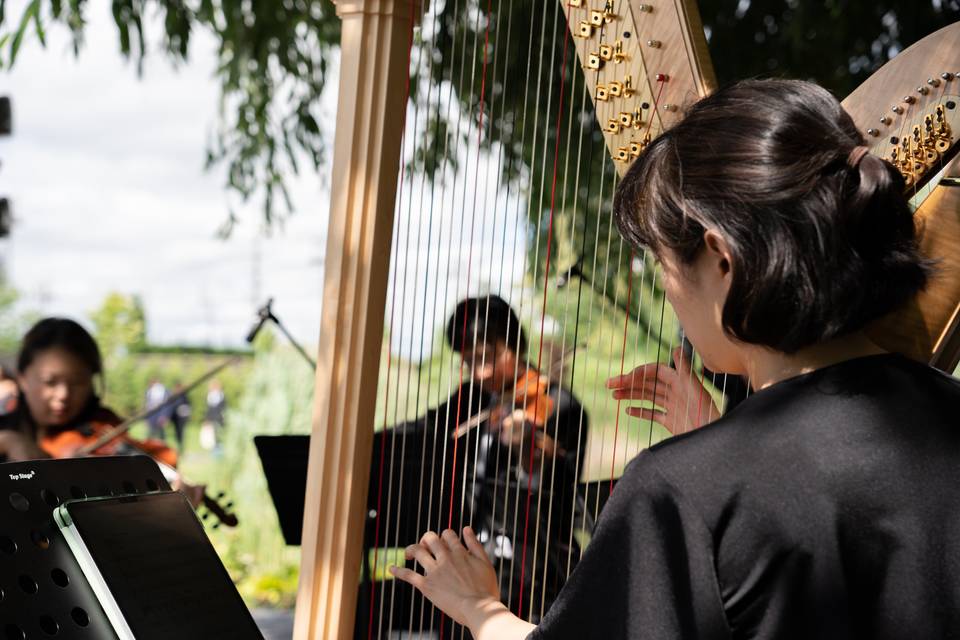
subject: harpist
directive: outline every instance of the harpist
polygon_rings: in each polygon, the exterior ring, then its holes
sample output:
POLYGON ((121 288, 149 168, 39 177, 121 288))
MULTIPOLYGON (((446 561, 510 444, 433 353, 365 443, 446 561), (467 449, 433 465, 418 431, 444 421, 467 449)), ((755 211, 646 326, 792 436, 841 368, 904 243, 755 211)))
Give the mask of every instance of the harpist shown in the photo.
MULTIPOLYGON (((733 411, 701 429, 654 446, 631 463, 603 514, 595 537, 552 608, 537 628, 513 616, 498 600, 494 573, 472 530, 464 529, 464 547, 455 532, 429 533, 406 551, 422 571, 392 569, 481 639, 540 638, 806 638, 960 638, 960 381, 873 345, 861 331, 868 323, 900 305, 924 286, 932 268, 918 254, 912 214, 903 196, 903 180, 892 166, 869 153, 857 128, 832 95, 814 84, 796 81, 749 81, 733 85, 697 103, 681 123, 654 141, 628 172, 618 191, 614 208, 620 230, 631 243, 653 250, 662 265, 666 292, 689 337, 710 369, 747 376, 756 392, 733 411)), ((621 398, 649 397, 641 382, 628 375, 609 382, 621 398)))

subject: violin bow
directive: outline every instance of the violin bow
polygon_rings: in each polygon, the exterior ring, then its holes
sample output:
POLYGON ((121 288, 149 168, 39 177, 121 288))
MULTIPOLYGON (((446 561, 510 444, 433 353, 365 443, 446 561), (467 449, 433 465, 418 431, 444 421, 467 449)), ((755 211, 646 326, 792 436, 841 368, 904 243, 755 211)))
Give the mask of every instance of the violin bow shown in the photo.
POLYGON ((150 417, 171 406, 199 386, 230 365, 238 361, 240 356, 232 356, 205 373, 182 390, 172 395, 168 399, 156 406, 145 410, 127 419, 105 432, 93 441, 77 450, 76 456, 87 456, 128 432, 132 426, 142 420, 150 417))

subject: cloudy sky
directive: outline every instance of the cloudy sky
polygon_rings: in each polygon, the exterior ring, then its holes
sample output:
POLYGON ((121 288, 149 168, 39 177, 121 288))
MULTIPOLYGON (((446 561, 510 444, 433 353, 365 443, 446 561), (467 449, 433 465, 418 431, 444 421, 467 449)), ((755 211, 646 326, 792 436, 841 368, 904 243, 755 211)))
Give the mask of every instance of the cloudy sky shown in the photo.
MULTIPOLYGON (((212 39, 199 32, 192 37, 189 64, 174 70, 162 55, 149 56, 141 79, 132 64, 122 60, 107 3, 91 3, 85 47, 75 59, 62 29, 54 29, 44 50, 34 38, 25 42, 13 71, 0 73, 0 94, 13 98, 14 136, 0 139, 0 193, 11 198, 16 221, 11 239, 0 244, 0 253, 11 283, 21 291, 25 306, 47 314, 63 314, 84 320, 110 291, 141 295, 146 307, 152 342, 220 345, 240 345, 261 302, 272 295, 275 311, 299 339, 314 344, 318 328, 329 195, 320 176, 308 173, 291 182, 296 214, 268 238, 263 234, 255 206, 240 209, 242 221, 228 241, 217 239, 216 230, 224 222, 229 202, 221 174, 203 172, 205 143, 216 122, 218 87, 213 75, 214 51, 212 39)), ((406 331, 429 336, 459 295, 482 290, 516 290, 509 281, 521 275, 526 232, 518 222, 526 216, 521 202, 494 195, 493 165, 473 160, 466 163, 491 189, 464 194, 462 180, 450 180, 448 191, 433 191, 408 183, 397 227, 399 251, 394 317, 407 319, 406 331), (465 216, 464 209, 495 206, 501 211, 502 238, 483 233, 482 216, 465 216), (450 261, 435 248, 440 237, 458 239, 450 261), (424 272, 428 262, 443 274, 432 280, 413 277, 424 272), (475 243, 470 282, 466 281, 469 238, 475 243), (475 219, 474 234, 465 220, 475 219)), ((330 143, 336 103, 335 91, 329 91, 322 104, 330 143)), ((16 20, 23 3, 8 3, 7 16, 16 20)), ((396 349, 409 352, 419 349, 410 342, 396 349)))

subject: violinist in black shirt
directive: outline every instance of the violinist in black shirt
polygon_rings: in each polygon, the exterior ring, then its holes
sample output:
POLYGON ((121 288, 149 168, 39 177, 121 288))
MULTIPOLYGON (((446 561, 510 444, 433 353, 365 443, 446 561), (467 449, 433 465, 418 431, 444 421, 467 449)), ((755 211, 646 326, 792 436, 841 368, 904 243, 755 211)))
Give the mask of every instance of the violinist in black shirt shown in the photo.
MULTIPOLYGON (((537 626, 515 617, 499 602, 496 578, 474 531, 431 533, 406 550, 420 567, 391 569, 482 640, 575 638, 714 639, 766 638, 841 639, 957 638, 960 628, 960 381, 927 366, 881 350, 862 331, 869 323, 904 304, 923 288, 932 269, 918 251, 913 214, 905 199, 903 178, 893 166, 870 153, 854 122, 829 92, 809 82, 754 79, 732 85, 692 105, 685 119, 648 145, 618 187, 613 210, 619 229, 631 244, 651 249, 662 266, 664 289, 693 345, 711 370, 749 377, 755 392, 732 411, 697 430, 664 441, 639 455, 628 467, 600 518, 594 538, 554 604, 537 626)), ((607 382, 617 399, 666 401, 633 372, 607 382)))
MULTIPOLYGON (((504 299, 493 295, 461 300, 448 320, 444 333, 447 344, 462 358, 463 378, 448 400, 412 421, 378 432, 374 446, 375 461, 385 445, 383 479, 376 463, 371 476, 370 510, 383 512, 379 540, 389 547, 417 540, 424 528, 439 526, 473 524, 489 562, 495 565, 503 604, 538 619, 558 595, 569 569, 581 556, 574 529, 592 530, 593 521, 586 512, 578 486, 588 429, 588 417, 576 398, 559 383, 559 371, 538 371, 534 365, 537 354, 527 358, 527 338, 515 312, 504 299), (526 517, 528 491, 531 495, 529 521, 526 517)), ((545 355, 545 360, 562 361, 555 352, 545 355)), ((368 533, 368 548, 377 536, 368 533)), ((394 609, 407 609, 409 605, 394 605, 394 609)), ((404 612, 394 616, 402 622, 404 612)))

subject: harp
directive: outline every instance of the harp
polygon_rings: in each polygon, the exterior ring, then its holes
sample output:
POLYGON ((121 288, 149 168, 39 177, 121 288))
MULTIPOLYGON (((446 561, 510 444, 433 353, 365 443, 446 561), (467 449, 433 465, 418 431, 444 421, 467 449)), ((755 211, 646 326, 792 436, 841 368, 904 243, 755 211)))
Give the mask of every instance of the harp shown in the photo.
POLYGON ((841 103, 860 127, 873 153, 892 162, 904 176, 909 195, 915 207, 920 240, 924 253, 936 260, 937 272, 928 288, 902 309, 881 320, 870 332, 871 337, 888 350, 900 352, 949 372, 955 371, 960 357, 960 206, 959 165, 956 159, 960 126, 960 22, 940 30, 909 47, 881 68, 841 103))
MULTIPOLYGON (((402 626, 395 626, 392 613, 400 597, 389 580, 374 581, 364 615, 357 619, 360 580, 379 576, 401 539, 367 517, 412 512, 404 497, 419 496, 431 471, 444 474, 438 507, 431 498, 412 501, 414 528, 457 526, 468 521, 478 447, 467 443, 441 460, 466 461, 449 473, 443 463, 421 467, 409 475, 371 474, 372 468, 403 468, 403 459, 419 457, 396 424, 424 423, 443 435, 451 413, 474 413, 473 391, 458 378, 459 364, 452 354, 441 354, 438 377, 424 384, 419 375, 428 365, 404 362, 395 352, 409 356, 431 338, 420 291, 402 284, 438 266, 450 273, 454 252, 420 255, 434 237, 479 237, 462 245, 467 286, 487 263, 506 273, 508 248, 529 254, 516 290, 520 317, 532 334, 528 362, 541 371, 559 370, 574 391, 588 396, 583 380, 592 369, 595 379, 622 371, 628 350, 663 360, 681 336, 658 289, 655 270, 612 238, 603 207, 621 174, 646 143, 681 115, 682 106, 713 89, 713 79, 694 2, 687 0, 567 0, 561 3, 477 2, 450 0, 440 8, 414 0, 337 0, 342 26, 341 75, 322 315, 295 638, 441 637, 447 627, 422 604, 414 605, 402 626), (435 59, 423 43, 462 36, 461 53, 447 75, 439 75, 435 97, 408 108, 435 59), (440 172, 451 166, 446 180, 429 181, 410 177, 438 159, 417 147, 420 140, 441 140, 440 172), (443 231, 413 214, 426 206, 459 208, 460 221, 443 231), (503 229, 512 209, 522 238, 483 249, 485 226, 503 229), (594 302, 585 313, 554 303, 561 285, 594 302), (515 6, 528 9, 525 31, 499 17, 515 6), (502 113, 508 92, 522 92, 533 86, 520 102, 533 108, 502 113), (522 200, 498 202, 490 185, 523 194, 522 200), (369 533, 395 537, 377 540, 372 558, 364 549, 369 533), (456 16, 452 33, 439 17, 453 5, 456 16), (391 341, 407 321, 416 328, 405 341, 391 341), (510 135, 491 136, 493 124, 503 125, 510 135), (547 335, 548 314, 560 328, 547 335), (587 261, 582 250, 590 242, 596 247, 587 261), (484 225, 473 219, 492 210, 484 225), (446 397, 457 400, 431 412, 446 397), (458 180, 470 175, 470 189, 458 180)), ((632 455, 667 433, 651 424, 631 428, 620 423, 618 406, 607 411, 593 405, 591 433, 577 465, 581 480, 601 480, 597 495, 632 455)), ((550 502, 526 486, 514 499, 521 520, 532 513, 535 521, 550 502)), ((449 307, 456 298, 482 289, 433 282, 427 293, 446 296, 438 307, 449 307)), ((522 615, 536 615, 532 588, 522 615)), ((435 437, 430 446, 451 447, 451 438, 435 437)), ((943 200, 934 189, 923 208, 943 200)))

